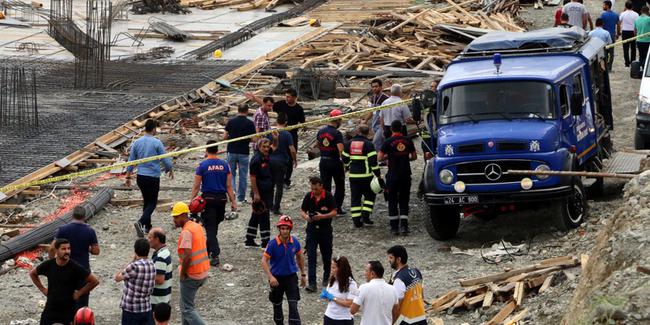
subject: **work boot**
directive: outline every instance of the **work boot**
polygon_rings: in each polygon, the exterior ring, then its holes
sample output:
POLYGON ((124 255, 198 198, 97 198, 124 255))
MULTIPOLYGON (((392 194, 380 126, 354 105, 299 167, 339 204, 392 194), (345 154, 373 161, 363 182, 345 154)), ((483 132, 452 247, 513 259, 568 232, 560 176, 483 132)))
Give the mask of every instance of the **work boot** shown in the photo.
POLYGON ((309 284, 305 289, 307 292, 312 293, 316 292, 317 290, 316 284, 309 284))
POLYGON ((217 267, 221 265, 220 260, 218 256, 217 256, 210 258, 210 265, 213 266, 217 267))
POLYGON ((145 230, 143 225, 139 222, 135 222, 134 225, 134 227, 136 231, 136 233, 139 238, 144 238, 145 236, 145 230))
POLYGON ((374 225, 374 223, 370 218, 369 216, 363 216, 363 223, 366 225, 374 225))
POLYGON ((253 240, 246 240, 245 243, 245 248, 256 248, 261 246, 258 244, 253 240))
POLYGON ((400 234, 404 236, 406 236, 410 233, 408 225, 401 225, 400 230, 400 234))
POLYGON ((390 231, 391 235, 396 236, 400 235, 399 234, 399 232, 397 228, 393 228, 391 227, 390 231))
POLYGON ((266 249, 267 245, 268 245, 268 241, 262 241, 260 246, 262 249, 266 249))
POLYGON ((354 227, 357 228, 361 228, 365 225, 364 224, 360 218, 353 218, 354 227))

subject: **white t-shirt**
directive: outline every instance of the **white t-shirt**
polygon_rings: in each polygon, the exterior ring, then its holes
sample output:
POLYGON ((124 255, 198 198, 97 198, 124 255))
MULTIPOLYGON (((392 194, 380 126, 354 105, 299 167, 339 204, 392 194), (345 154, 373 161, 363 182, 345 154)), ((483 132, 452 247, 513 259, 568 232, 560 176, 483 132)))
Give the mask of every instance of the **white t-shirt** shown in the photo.
POLYGON ((621 30, 624 31, 634 31, 635 29, 634 23, 639 16, 634 10, 625 10, 624 12, 619 15, 619 20, 621 23, 621 30))
MULTIPOLYGON (((411 117, 411 113, 407 105, 404 104, 399 106, 382 110, 380 112, 380 116, 383 118, 384 126, 391 126, 391 123, 395 120, 400 120, 404 124, 407 118, 411 117)), ((394 104, 403 100, 398 96, 391 96, 384 101, 382 105, 394 104)))
POLYGON ((562 13, 566 13, 569 17, 568 23, 574 26, 578 27, 583 28, 583 17, 587 18, 586 17, 588 13, 584 5, 574 1, 573 1, 563 6, 562 13))
MULTIPOLYGON (((327 291, 333 295, 338 299, 353 300, 359 295, 359 291, 357 283, 352 279, 350 279, 349 287, 347 292, 343 293, 340 292, 339 289, 338 281, 335 281, 332 286, 328 286, 327 291)), ((342 306, 333 301, 330 301, 327 306, 325 313, 325 315, 331 319, 336 320, 349 320, 353 318, 350 312, 348 307, 342 306)))
POLYGON ((392 325, 392 307, 398 303, 397 292, 394 287, 385 282, 383 279, 374 279, 369 282, 364 284, 359 287, 359 296, 352 301, 361 307, 363 313, 360 325, 392 325))

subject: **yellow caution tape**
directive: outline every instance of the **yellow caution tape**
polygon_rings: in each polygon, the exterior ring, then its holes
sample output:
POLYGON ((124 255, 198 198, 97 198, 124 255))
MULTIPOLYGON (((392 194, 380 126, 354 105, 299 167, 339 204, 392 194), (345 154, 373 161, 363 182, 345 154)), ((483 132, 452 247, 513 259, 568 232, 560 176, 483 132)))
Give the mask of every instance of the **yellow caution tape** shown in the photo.
MULTIPOLYGON (((650 36, 650 32, 648 32, 634 37, 619 41, 615 43, 610 44, 605 47, 607 49, 613 48, 614 47, 620 45, 637 40, 639 38, 646 37, 650 36)), ((645 60, 645 58, 642 58, 642 60, 645 60)))
POLYGON ((276 131, 283 130, 288 131, 314 125, 321 125, 336 120, 365 114, 377 111, 396 107, 411 102, 413 99, 407 99, 399 102, 360 110, 343 114, 335 117, 328 117, 299 124, 293 125, 280 129, 275 129, 235 138, 224 140, 208 145, 204 145, 158 155, 131 161, 118 163, 112 165, 81 171, 44 179, 0 188, 0 194, 33 186, 41 185, 84 177, 112 170, 118 168, 122 168, 162 159, 178 156, 197 151, 204 150, 209 147, 217 146, 233 142, 249 139, 256 137, 262 137, 271 134, 276 131))

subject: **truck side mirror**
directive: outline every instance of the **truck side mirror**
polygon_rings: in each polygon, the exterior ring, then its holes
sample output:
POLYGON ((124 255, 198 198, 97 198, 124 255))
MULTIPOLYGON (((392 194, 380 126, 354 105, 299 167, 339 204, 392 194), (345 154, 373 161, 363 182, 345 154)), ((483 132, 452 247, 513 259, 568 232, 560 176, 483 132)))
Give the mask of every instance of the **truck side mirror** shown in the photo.
POLYGON ((630 72, 630 78, 635 79, 642 79, 643 71, 643 69, 640 61, 633 61, 632 63, 631 61, 630 72))
POLYGON ((582 113, 583 97, 581 94, 573 93, 571 97, 571 114, 575 116, 583 114, 582 113))

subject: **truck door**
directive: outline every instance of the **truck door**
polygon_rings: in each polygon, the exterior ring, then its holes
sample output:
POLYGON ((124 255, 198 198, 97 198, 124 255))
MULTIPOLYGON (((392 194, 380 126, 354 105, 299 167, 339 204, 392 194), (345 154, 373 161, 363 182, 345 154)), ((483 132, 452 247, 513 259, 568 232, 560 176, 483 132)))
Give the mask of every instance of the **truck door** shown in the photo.
POLYGON ((576 145, 576 153, 579 163, 582 164, 594 151, 596 143, 592 109, 590 102, 586 97, 586 95, 582 73, 576 73, 568 80, 560 86, 560 97, 561 107, 564 102, 563 115, 563 129, 565 133, 565 139, 572 145, 576 145), (576 105, 582 108, 580 116, 571 114, 577 109, 576 105), (574 96, 581 100, 574 102, 570 99, 574 96))

